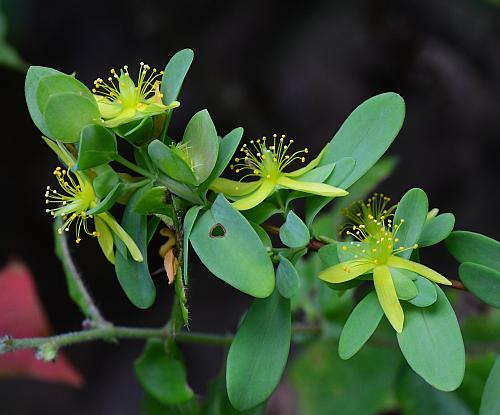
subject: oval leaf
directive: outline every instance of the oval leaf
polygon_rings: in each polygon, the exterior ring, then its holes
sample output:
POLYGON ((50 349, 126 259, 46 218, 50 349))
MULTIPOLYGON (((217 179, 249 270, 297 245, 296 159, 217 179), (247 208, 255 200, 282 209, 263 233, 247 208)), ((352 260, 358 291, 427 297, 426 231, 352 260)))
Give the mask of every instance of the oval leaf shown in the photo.
POLYGON ((190 67, 194 57, 194 52, 190 49, 183 49, 175 54, 166 65, 162 79, 161 86, 161 91, 163 95, 163 104, 168 105, 177 99, 185 77, 190 67))
POLYGON ((405 321, 403 331, 397 335, 400 348, 407 361, 414 371, 436 388, 445 391, 452 391, 459 387, 464 376, 465 364, 465 354, 463 342, 459 326, 454 311, 442 290, 436 286, 438 300, 432 306, 425 308, 417 308, 407 303, 403 303, 405 316, 405 321))
POLYGON ((425 278, 418 275, 414 282, 418 290, 418 294, 413 298, 409 300, 410 303, 418 307, 427 307, 435 303, 437 299, 437 292, 434 283, 425 278))
POLYGON ((286 298, 290 299, 296 295, 300 287, 300 281, 299 276, 297 271, 291 262, 286 258, 280 255, 278 267, 276 273, 276 285, 281 295, 286 298))
POLYGON ((138 262, 133 259, 122 241, 118 238, 114 239, 117 246, 115 261, 115 270, 120 284, 127 296, 134 305, 139 308, 148 308, 153 304, 156 294, 156 290, 148 269, 147 250, 147 216, 134 212, 132 208, 136 203, 149 188, 149 185, 135 192, 130 199, 125 209, 122 221, 122 227, 132 238, 143 255, 143 262, 138 262))
POLYGON ((355 167, 343 184, 346 189, 364 175, 386 151, 401 129, 405 115, 405 103, 400 95, 390 92, 374 96, 361 104, 353 111, 342 125, 328 146, 320 165, 335 162, 345 157, 352 157, 356 163, 355 167))
POLYGON ((272 393, 278 384, 286 365, 290 346, 291 334, 291 322, 290 301, 282 297, 277 290, 267 299, 256 299, 250 308, 241 324, 230 348, 227 360, 226 381, 228 394, 231 404, 238 410, 243 411, 256 406, 265 401, 272 393))
POLYGON ((498 357, 489 375, 484 389, 480 408, 479 415, 498 415, 500 412, 500 401, 499 397, 500 385, 500 357, 498 357))
POLYGON ((155 140, 148 145, 148 152, 153 162, 159 169, 172 178, 181 182, 193 185, 197 185, 197 180, 192 170, 188 164, 165 144, 158 140, 155 140))
MULTIPOLYGON (((418 188, 413 188, 406 193, 400 201, 394 215, 393 228, 393 233, 397 233, 397 237, 399 240, 395 245, 396 248, 401 247, 408 248, 416 244, 419 239, 427 217, 428 209, 428 200, 424 191, 418 188), (399 227, 397 231, 395 227, 399 227)), ((408 249, 397 254, 397 255, 407 259, 411 256, 412 249, 408 249)))
POLYGON ((271 260, 258 235, 242 214, 233 208, 223 195, 219 195, 210 209, 198 218, 190 235, 190 241, 196 253, 207 268, 216 276, 241 291, 256 297, 267 297, 273 292, 275 284, 274 269, 271 260))
POLYGON ((79 140, 82 128, 87 125, 99 122, 100 114, 96 101, 92 98, 91 100, 76 93, 61 93, 52 95, 48 100, 44 113, 44 120, 49 132, 49 137, 65 143, 73 143, 79 140))
POLYGON ((438 243, 447 238, 452 231, 455 223, 455 218, 453 214, 449 213, 444 213, 433 218, 426 222, 424 226, 418 242, 419 247, 424 247, 433 245, 438 243))
POLYGON ((283 244, 291 248, 298 248, 306 246, 309 242, 310 238, 309 230, 302 220, 292 211, 290 211, 287 216, 284 224, 280 228, 279 235, 281 240, 283 244))
POLYGON ((447 246, 449 251, 459 263, 469 262, 476 263, 496 270, 500 270, 500 242, 493 239, 477 233, 465 231, 456 231, 451 233, 447 240, 447 246))
POLYGON ((486 303, 496 308, 500 308, 500 272, 482 265, 467 262, 460 265, 459 271, 460 278, 469 291, 486 303))
POLYGON ((197 184, 201 183, 209 177, 217 161, 219 145, 219 139, 214 125, 207 110, 202 110, 194 115, 189 122, 184 133, 182 142, 186 145, 189 150, 189 155, 192 161, 193 169, 197 180, 197 184))
POLYGON ((117 153, 117 143, 114 134, 105 127, 96 125, 87 125, 82 129, 80 137, 80 142, 78 151, 77 170, 83 170, 108 163, 114 159, 117 153))
POLYGON ((379 303, 376 292, 373 290, 363 298, 355 307, 348 318, 341 333, 338 350, 341 358, 345 360, 350 358, 358 352, 368 340, 377 328, 383 315, 383 311, 379 303))
MULTIPOLYGON (((146 344, 143 354, 136 360, 134 365, 136 374, 144 389, 159 401, 165 404, 179 404, 188 401, 194 396, 193 392, 187 384, 186 379, 186 373, 183 364, 174 355, 173 351, 169 350, 169 354, 166 353, 163 342, 158 339, 150 339, 146 344)), ((176 349, 175 352, 179 353, 176 349)))

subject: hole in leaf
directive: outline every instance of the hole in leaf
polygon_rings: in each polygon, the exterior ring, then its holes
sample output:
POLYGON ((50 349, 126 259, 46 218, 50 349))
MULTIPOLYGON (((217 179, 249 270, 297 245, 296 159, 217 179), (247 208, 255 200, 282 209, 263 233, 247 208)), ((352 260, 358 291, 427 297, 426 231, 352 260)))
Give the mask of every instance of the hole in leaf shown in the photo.
POLYGON ((210 229, 209 236, 212 238, 221 238, 225 236, 226 234, 226 230, 222 224, 218 223, 217 223, 210 229))

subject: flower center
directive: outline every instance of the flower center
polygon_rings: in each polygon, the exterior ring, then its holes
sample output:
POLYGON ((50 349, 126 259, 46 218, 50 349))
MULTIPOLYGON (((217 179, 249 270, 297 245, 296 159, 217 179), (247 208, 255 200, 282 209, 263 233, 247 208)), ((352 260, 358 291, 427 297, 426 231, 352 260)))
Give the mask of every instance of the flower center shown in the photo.
POLYGON ((91 183, 76 173, 76 180, 68 170, 57 167, 53 173, 57 180, 62 192, 47 186, 45 194, 45 204, 57 204, 58 206, 54 208, 47 208, 45 212, 50 214, 54 217, 58 216, 63 217, 64 223, 58 230, 58 234, 62 234, 63 230, 68 232, 72 223, 75 222, 76 230, 76 244, 81 241, 80 235, 82 229, 87 234, 91 236, 98 236, 97 231, 90 231, 87 222, 93 215, 87 215, 86 211, 94 204, 95 194, 91 183))
POLYGON ((161 103, 162 94, 160 92, 160 86, 161 82, 157 79, 163 75, 163 71, 158 72, 156 68, 152 68, 148 65, 141 62, 136 85, 130 76, 127 65, 120 69, 120 75, 114 68, 110 70, 111 76, 109 76, 106 83, 102 78, 97 78, 94 83, 93 93, 104 97, 125 107, 135 108, 145 104, 153 96, 156 103, 161 103))
POLYGON ((259 139, 250 141, 252 148, 245 143, 239 151, 243 153, 243 157, 237 157, 234 159, 235 163, 229 167, 237 173, 244 172, 245 174, 241 179, 254 176, 276 182, 284 169, 290 164, 295 161, 305 162, 305 157, 302 155, 309 153, 307 148, 288 154, 289 147, 295 142, 291 139, 285 144, 286 135, 282 135, 278 140, 277 134, 273 134, 272 140, 268 140, 265 136, 259 139))
POLYGON ((397 206, 387 207, 391 199, 381 194, 376 193, 365 202, 357 202, 349 209, 345 209, 344 214, 353 222, 343 227, 348 230, 344 233, 354 239, 347 244, 342 246, 342 250, 351 254, 353 258, 371 262, 377 265, 385 264, 391 255, 411 249, 418 248, 416 244, 410 247, 394 246, 400 241, 397 237, 398 231, 405 221, 402 218, 399 223, 393 224, 393 212, 397 206))

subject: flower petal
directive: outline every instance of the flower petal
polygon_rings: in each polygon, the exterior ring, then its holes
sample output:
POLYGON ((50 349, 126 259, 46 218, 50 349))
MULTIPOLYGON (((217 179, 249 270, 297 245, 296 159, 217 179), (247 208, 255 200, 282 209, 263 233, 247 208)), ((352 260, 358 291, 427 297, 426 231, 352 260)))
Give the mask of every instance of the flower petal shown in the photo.
POLYGON ((448 285, 452 285, 451 281, 446 278, 437 272, 426 266, 397 256, 391 255, 387 261, 387 265, 392 267, 406 269, 415 272, 420 275, 434 282, 441 284, 448 285))
POLYGON ((268 180, 259 181, 260 187, 254 192, 249 195, 238 200, 232 203, 233 207, 238 210, 247 210, 252 208, 256 206, 266 199, 270 195, 271 195, 275 187, 274 183, 268 180))
POLYGON ((103 122, 104 126, 108 127, 109 128, 113 128, 123 124, 134 120, 135 118, 136 113, 136 109, 134 108, 125 108, 127 109, 123 109, 115 116, 114 116, 103 122))
POLYGON ((346 190, 342 189, 322 183, 307 182, 303 182, 296 180, 283 176, 278 179, 277 183, 282 186, 287 188, 321 196, 332 197, 346 196, 348 193, 346 190))
POLYGON ((301 168, 294 171, 288 173, 284 173, 286 176, 291 177, 298 177, 308 172, 317 166, 318 166, 323 156, 326 149, 326 147, 325 147, 316 158, 312 160, 309 164, 301 168))
POLYGON ((113 236, 109 228, 103 220, 97 214, 94 218, 95 227, 98 234, 97 238, 100 246, 106 258, 113 264, 115 263, 114 248, 113 236))
POLYGON ((141 252, 132 238, 118 223, 112 215, 107 212, 105 212, 98 215, 115 234, 119 238, 123 241, 131 255, 134 260, 138 262, 143 262, 143 257, 141 252))
POLYGON ((391 324, 398 333, 402 332, 404 320, 404 314, 398 299, 392 278, 388 266, 375 266, 373 274, 375 288, 381 306, 386 316, 391 324))
POLYGON ((330 267, 320 272, 319 278, 327 282, 334 283, 339 283, 348 281, 352 280, 374 268, 374 264, 370 262, 363 260, 356 259, 337 264, 330 267))
POLYGON ((214 180, 210 185, 209 189, 217 193, 221 193, 227 196, 234 196, 238 197, 240 196, 244 196, 256 190, 260 185, 262 181, 246 182, 241 182, 219 177, 214 180))

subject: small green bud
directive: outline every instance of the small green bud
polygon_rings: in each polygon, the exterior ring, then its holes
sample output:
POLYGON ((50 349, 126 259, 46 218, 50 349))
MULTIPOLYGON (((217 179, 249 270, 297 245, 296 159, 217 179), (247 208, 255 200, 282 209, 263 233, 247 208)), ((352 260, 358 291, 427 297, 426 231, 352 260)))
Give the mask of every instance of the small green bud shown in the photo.
POLYGON ((45 343, 36 349, 35 356, 36 359, 39 360, 46 362, 52 362, 56 360, 57 354, 58 349, 52 344, 50 343, 45 343))

